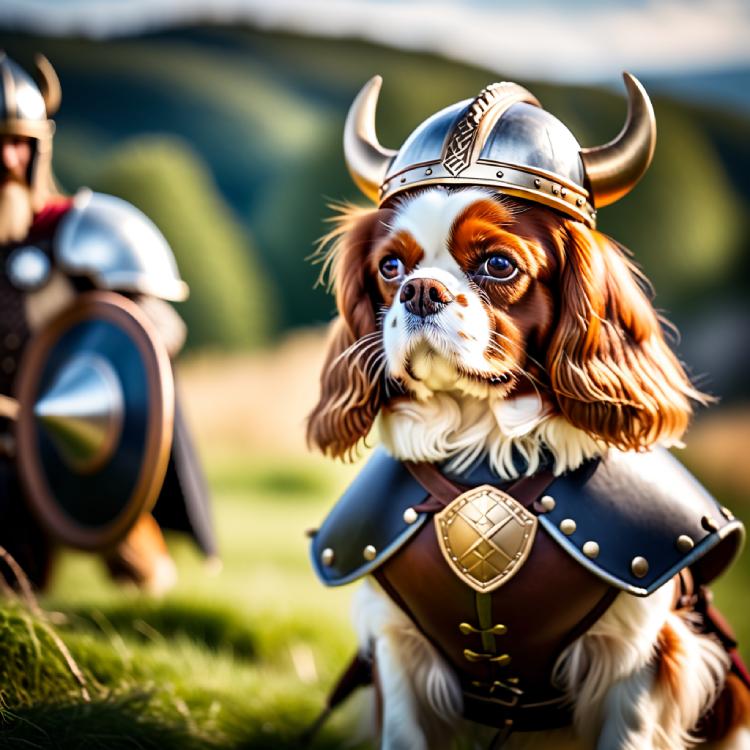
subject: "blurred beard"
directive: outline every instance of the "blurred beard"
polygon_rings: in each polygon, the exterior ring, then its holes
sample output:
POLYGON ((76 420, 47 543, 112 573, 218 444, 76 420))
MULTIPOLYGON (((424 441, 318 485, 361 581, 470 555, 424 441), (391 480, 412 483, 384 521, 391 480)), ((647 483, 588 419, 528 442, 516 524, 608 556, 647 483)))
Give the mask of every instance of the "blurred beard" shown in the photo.
POLYGON ((0 185, 0 244, 21 241, 27 236, 33 220, 33 211, 31 197, 31 192, 25 184, 19 181, 11 179, 0 185))

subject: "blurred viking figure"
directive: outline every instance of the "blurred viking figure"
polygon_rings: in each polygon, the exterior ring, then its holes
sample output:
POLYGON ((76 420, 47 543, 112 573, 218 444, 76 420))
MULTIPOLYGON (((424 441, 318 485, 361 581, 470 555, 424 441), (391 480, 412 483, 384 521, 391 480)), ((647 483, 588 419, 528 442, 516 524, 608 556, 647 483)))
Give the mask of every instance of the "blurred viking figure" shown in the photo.
POLYGON ((184 344, 185 326, 168 302, 184 300, 188 293, 168 244, 153 223, 133 206, 117 198, 83 189, 70 199, 57 189, 51 168, 54 115, 61 101, 60 84, 51 64, 38 55, 35 79, 0 51, 0 542, 39 589, 47 583, 55 549, 63 544, 100 553, 114 578, 131 580, 144 589, 160 593, 172 585, 177 575, 160 530, 165 527, 190 533, 206 556, 215 556, 216 549, 205 481, 175 398, 171 360, 184 344))

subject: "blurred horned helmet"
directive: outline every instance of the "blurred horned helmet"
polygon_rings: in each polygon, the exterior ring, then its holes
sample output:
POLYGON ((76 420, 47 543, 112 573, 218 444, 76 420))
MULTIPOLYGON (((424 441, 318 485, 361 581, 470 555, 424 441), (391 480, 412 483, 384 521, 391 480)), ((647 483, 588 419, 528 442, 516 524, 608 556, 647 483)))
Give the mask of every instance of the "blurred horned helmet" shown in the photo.
POLYGON ((52 146, 55 124, 50 118, 58 110, 61 99, 61 90, 59 80, 52 66, 44 56, 38 54, 35 59, 36 81, 3 51, 0 51, 0 136, 19 136, 31 139, 32 152, 27 179, 35 212, 41 209, 53 185, 51 169, 52 146))

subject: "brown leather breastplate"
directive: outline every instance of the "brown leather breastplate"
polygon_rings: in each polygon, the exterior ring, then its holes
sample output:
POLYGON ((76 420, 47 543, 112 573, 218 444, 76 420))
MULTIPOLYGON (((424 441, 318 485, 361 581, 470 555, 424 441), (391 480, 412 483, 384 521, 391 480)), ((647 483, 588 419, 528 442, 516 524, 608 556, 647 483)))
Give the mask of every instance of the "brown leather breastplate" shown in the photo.
MULTIPOLYGON (((464 689, 465 716, 486 723, 522 729, 527 723, 537 728, 566 724, 570 718, 561 694, 552 684, 552 670, 561 651, 600 617, 615 598, 617 591, 576 562, 541 528, 537 529, 524 560, 511 549, 492 550, 478 532, 478 549, 485 558, 494 552, 500 561, 517 559, 513 572, 488 592, 468 583, 438 540, 439 526, 427 522, 418 534, 375 572, 375 577, 398 605, 405 610, 456 671, 464 689)), ((423 463, 408 468, 432 496, 418 510, 441 511, 462 495, 463 489, 453 484, 434 467, 423 463)), ((534 516, 541 510, 538 499, 554 478, 549 473, 518 481, 504 491, 534 516)))
MULTIPOLYGON (((750 676, 736 655, 735 641, 708 604, 706 586, 727 566, 742 542, 742 525, 722 507, 664 450, 644 455, 616 453, 556 479, 543 471, 508 485, 486 470, 466 472, 468 488, 451 481, 434 465, 402 463, 377 450, 314 535, 310 551, 316 572, 324 584, 337 587, 371 574, 439 651, 461 681, 464 718, 501 728, 500 738, 515 730, 535 731, 570 724, 572 717, 563 693, 553 685, 553 668, 563 650, 597 621, 620 592, 645 597, 675 577, 680 586, 673 607, 697 611, 702 617, 701 632, 716 634, 734 661, 733 682, 728 681, 714 715, 731 706, 737 679, 750 686, 750 676)), ((347 673, 336 688, 334 706, 357 682, 347 673)), ((723 730, 711 715, 702 729, 705 737, 720 737, 723 730)))

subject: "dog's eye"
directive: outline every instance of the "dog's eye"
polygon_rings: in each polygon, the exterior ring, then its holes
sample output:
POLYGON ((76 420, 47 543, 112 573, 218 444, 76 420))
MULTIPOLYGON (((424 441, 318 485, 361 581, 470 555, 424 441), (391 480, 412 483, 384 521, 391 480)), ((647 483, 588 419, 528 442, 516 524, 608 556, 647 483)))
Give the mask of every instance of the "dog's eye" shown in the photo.
POLYGON ((393 280, 403 276, 404 274, 404 267, 402 262, 395 256, 386 256, 380 261, 379 270, 382 277, 386 280, 393 280))
POLYGON ((501 281, 509 281, 517 275, 518 269, 514 262, 504 255, 498 254, 493 254, 482 263, 477 271, 477 275, 501 281))

